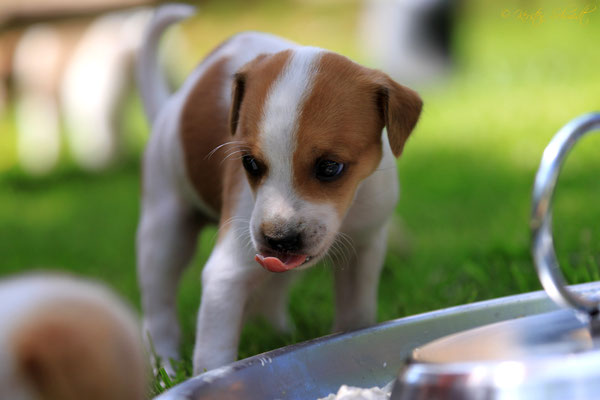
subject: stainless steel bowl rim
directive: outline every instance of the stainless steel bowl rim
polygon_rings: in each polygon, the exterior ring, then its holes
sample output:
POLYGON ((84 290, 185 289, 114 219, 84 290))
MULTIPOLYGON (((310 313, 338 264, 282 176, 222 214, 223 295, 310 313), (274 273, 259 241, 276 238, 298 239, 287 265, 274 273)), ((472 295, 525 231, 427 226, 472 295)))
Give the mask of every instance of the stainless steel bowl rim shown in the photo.
MULTIPOLYGON (((410 388, 413 392, 419 392, 421 388, 442 387, 451 387, 455 393, 462 393, 467 399, 474 389, 486 389, 493 393, 507 395, 508 391, 526 393, 536 392, 542 394, 559 387, 564 390, 569 387, 586 392, 590 384, 596 386, 600 383, 600 368, 599 370, 600 350, 590 352, 586 352, 570 355, 561 360, 550 357, 542 357, 525 360, 510 360, 498 362, 486 362, 458 363, 444 366, 434 364, 420 363, 408 366, 396 383, 393 399, 398 395, 410 388)), ((550 396, 546 398, 557 398, 550 396)))
MULTIPOLYGON (((541 355, 528 357, 527 359, 509 358, 504 360, 482 361, 473 361, 457 362, 444 364, 436 363, 432 363, 424 361, 414 362, 409 361, 407 364, 407 370, 418 371, 418 373, 447 374, 462 374, 469 373, 475 369, 480 367, 485 369, 491 371, 499 367, 503 368, 507 366, 515 366, 519 364, 530 366, 537 371, 572 368, 572 362, 592 363, 596 366, 600 366, 600 349, 584 351, 564 355, 559 358, 554 355, 541 355)), ((600 367, 593 374, 600 377, 600 367)))

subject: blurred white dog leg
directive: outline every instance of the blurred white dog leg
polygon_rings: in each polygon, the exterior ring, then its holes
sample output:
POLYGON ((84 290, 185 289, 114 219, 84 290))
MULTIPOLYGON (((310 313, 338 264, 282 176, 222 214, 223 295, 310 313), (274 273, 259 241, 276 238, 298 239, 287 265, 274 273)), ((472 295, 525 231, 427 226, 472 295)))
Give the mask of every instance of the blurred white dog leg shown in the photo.
POLYGON ((55 96, 55 85, 60 73, 62 59, 64 50, 58 33, 48 25, 36 25, 27 30, 17 45, 13 65, 15 81, 16 103, 16 122, 18 133, 17 143, 19 160, 23 168, 29 173, 39 175, 49 172, 57 163, 60 150, 60 134, 58 105, 55 96))
POLYGON ((135 51, 139 45, 149 14, 146 10, 133 12, 110 14, 99 18, 92 23, 79 42, 67 66, 61 88, 61 100, 67 126, 67 135, 73 156, 77 163, 83 167, 92 170, 99 170, 108 166, 116 159, 120 151, 121 139, 117 125, 121 102, 128 87, 131 74, 131 66, 135 51))
POLYGON ((18 155, 22 168, 27 172, 33 175, 43 175, 53 169, 58 161, 60 149, 59 115, 54 98, 43 93, 30 93, 24 96, 19 95, 16 101, 16 118, 18 134, 17 139, 18 155))

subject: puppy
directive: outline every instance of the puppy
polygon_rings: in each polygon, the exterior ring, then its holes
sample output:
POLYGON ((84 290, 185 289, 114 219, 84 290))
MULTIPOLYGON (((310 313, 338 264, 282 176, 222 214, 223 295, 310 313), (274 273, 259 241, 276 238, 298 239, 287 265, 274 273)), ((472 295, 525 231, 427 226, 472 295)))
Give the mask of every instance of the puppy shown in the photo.
POLYGON ((146 375, 147 371, 139 329, 131 312, 110 292, 99 285, 77 279, 50 275, 33 275, 8 279, 0 283, 0 399, 23 400, 65 400, 88 399, 142 400, 147 396, 146 375))
POLYGON ((194 12, 186 6, 168 5, 158 10, 147 34, 138 66, 138 79, 146 112, 152 123, 152 133, 143 158, 143 186, 141 216, 137 234, 138 271, 146 329, 161 360, 177 359, 180 334, 176 316, 176 290, 180 274, 194 253, 198 232, 208 222, 219 221, 218 241, 202 273, 202 291, 193 361, 195 374, 235 361, 245 310, 258 308, 270 322, 284 331, 289 325, 286 309, 287 290, 293 271, 308 268, 329 254, 334 265, 336 313, 334 331, 350 330, 375 323, 377 287, 386 246, 386 223, 397 203, 398 191, 395 157, 399 156, 420 114, 422 103, 417 93, 392 81, 386 74, 361 66, 340 55, 316 47, 304 47, 272 35, 254 32, 241 33, 224 42, 205 58, 177 92, 170 96, 156 60, 157 43, 164 28, 194 12))

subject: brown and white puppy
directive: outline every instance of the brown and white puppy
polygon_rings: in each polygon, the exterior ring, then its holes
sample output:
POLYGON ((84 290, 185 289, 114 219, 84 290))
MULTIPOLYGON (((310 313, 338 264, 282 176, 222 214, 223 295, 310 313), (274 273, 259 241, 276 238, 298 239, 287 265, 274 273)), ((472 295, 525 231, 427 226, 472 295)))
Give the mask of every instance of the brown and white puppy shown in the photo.
POLYGON ((340 55, 318 48, 301 46, 269 34, 250 32, 237 34, 209 54, 174 95, 170 95, 156 63, 156 45, 165 27, 194 12, 186 6, 168 5, 160 9, 150 27, 138 67, 139 83, 147 114, 152 121, 152 134, 144 156, 142 208, 137 238, 138 266, 145 326, 161 359, 178 358, 179 330, 176 315, 176 287, 182 271, 194 253, 198 230, 211 221, 219 221, 218 241, 202 273, 202 294, 193 360, 195 374, 235 361, 245 310, 258 308, 277 328, 287 329, 286 294, 292 272, 273 274, 310 267, 329 254, 334 265, 336 293, 335 331, 359 328, 375 322, 377 288, 386 246, 386 223, 397 203, 398 187, 395 162, 418 119, 422 104, 417 93, 392 81, 386 74, 361 66, 340 55))
POLYGON ((138 325, 131 311, 113 294, 101 285, 73 278, 44 274, 11 278, 0 282, 0 399, 23 400, 65 400, 88 399, 143 400, 147 394, 147 369, 138 325))

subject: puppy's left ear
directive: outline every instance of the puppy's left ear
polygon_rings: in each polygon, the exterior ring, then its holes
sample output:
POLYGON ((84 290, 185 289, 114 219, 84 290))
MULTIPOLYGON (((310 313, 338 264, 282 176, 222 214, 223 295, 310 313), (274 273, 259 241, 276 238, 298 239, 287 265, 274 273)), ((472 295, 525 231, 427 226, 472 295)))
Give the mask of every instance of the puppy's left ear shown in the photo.
POLYGON ((240 109, 244 94, 245 90, 246 80, 246 75, 242 72, 237 72, 234 77, 233 87, 232 102, 230 113, 230 124, 231 134, 235 135, 238 125, 239 119, 240 109))
POLYGON ((235 73, 233 81, 232 92, 232 100, 229 118, 231 134, 235 135, 239 127, 240 113, 246 90, 248 76, 251 75, 253 69, 260 65, 261 62, 267 58, 267 54, 260 54, 243 66, 235 73))
POLYGON ((389 142, 394 155, 399 157, 410 134, 414 128, 419 118, 422 108, 423 103, 419 95, 411 89, 397 83, 384 73, 378 73, 376 80, 378 86, 377 91, 379 107, 382 113, 385 126, 386 125, 389 142))

